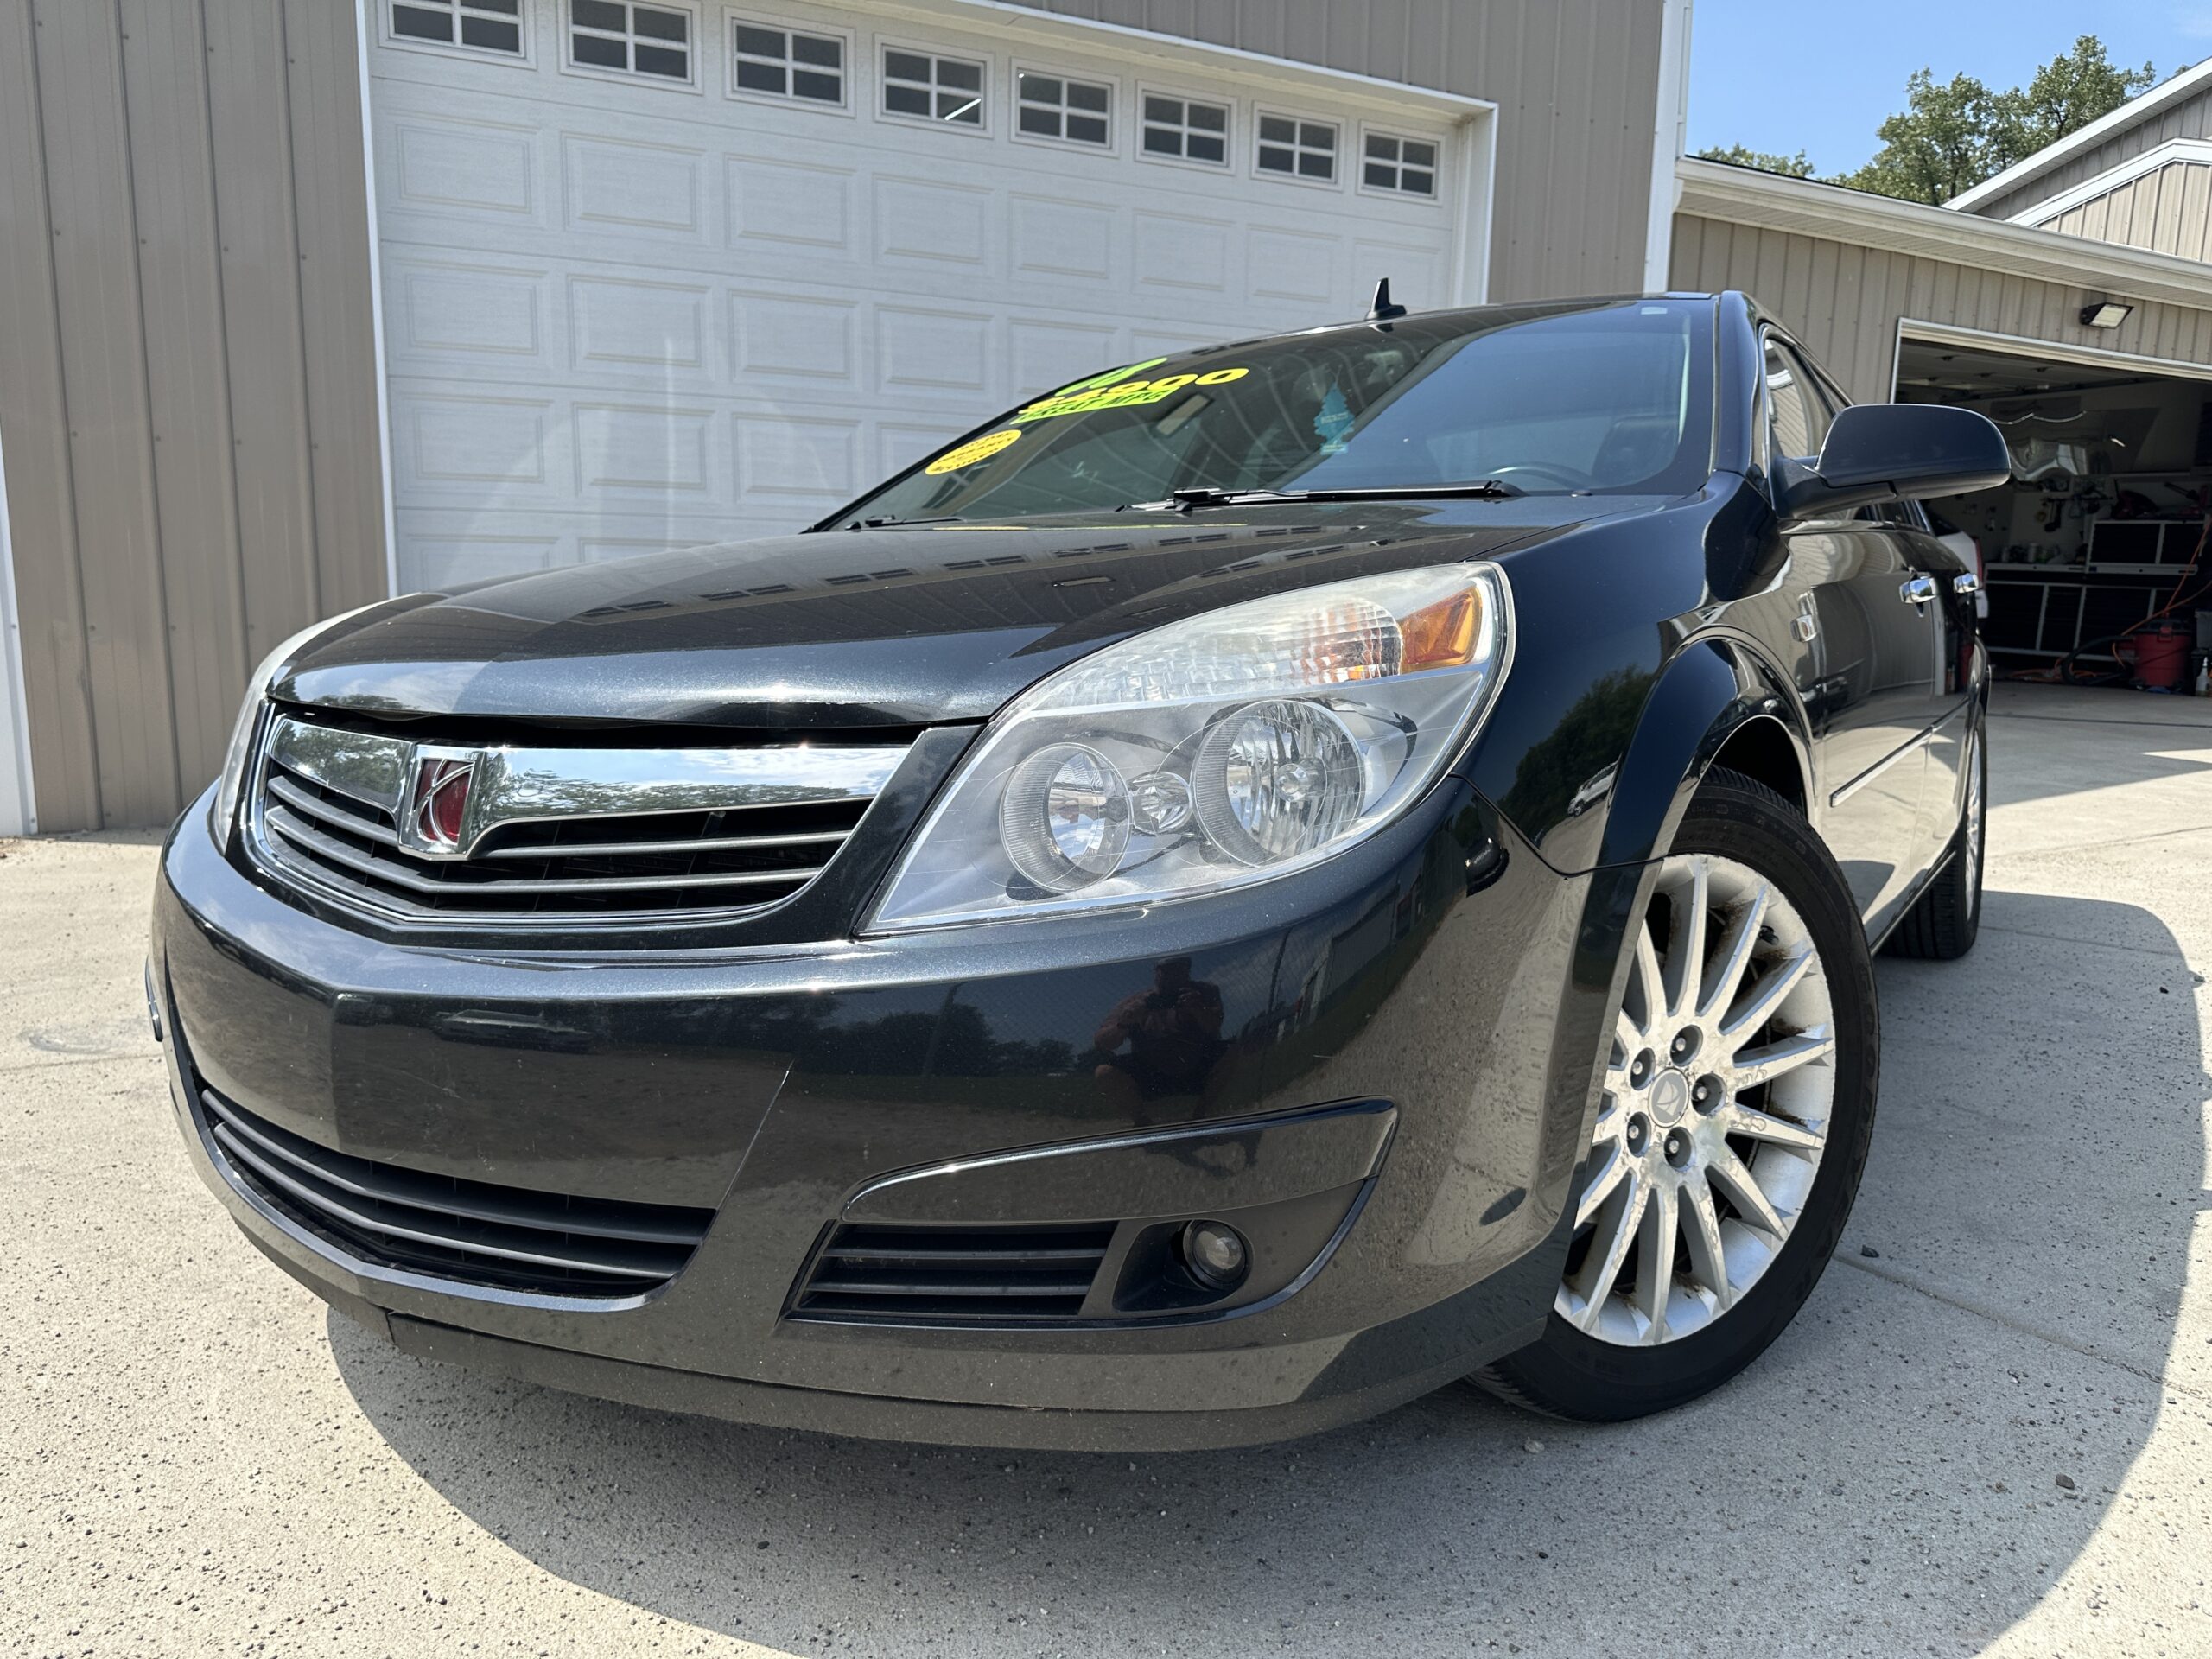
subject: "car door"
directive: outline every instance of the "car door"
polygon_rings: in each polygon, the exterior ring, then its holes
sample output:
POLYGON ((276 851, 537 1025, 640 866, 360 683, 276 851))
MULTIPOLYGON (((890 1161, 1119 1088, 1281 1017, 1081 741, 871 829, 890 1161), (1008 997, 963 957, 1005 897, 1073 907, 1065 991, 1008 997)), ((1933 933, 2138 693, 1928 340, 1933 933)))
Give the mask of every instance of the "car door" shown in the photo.
MULTIPOLYGON (((1814 728, 1817 772, 1814 818, 1846 874, 1870 933, 1887 928, 1927 860, 1923 845, 1927 733, 1940 717, 1938 648, 1942 630, 1935 582, 1914 563, 1901 527, 1855 513, 1798 524, 1785 531, 1818 677, 1808 704, 1814 728)), ((1837 403, 1789 340, 1770 330, 1764 343, 1767 400, 1772 453, 1809 465, 1816 459, 1837 403)))
POLYGON ((1964 808, 1968 732, 1979 577, 1972 564, 1937 535, 1929 515, 1918 502, 1899 501, 1876 510, 1900 539, 1903 554, 1912 569, 1933 584, 1934 596, 1923 607, 1930 622, 1934 690, 1919 825, 1922 865, 1932 865, 1953 839, 1964 808), (1958 583, 1967 576, 1974 579, 1962 593, 1958 583))

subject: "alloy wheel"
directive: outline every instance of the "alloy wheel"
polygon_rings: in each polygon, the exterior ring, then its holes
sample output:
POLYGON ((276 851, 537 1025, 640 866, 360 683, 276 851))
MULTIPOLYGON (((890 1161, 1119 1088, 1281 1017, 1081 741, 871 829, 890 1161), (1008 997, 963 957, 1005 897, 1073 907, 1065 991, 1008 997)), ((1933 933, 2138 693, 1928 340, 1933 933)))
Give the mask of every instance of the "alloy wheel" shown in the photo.
POLYGON ((1669 858, 1634 944, 1634 957, 1615 1030, 1567 1269, 1554 1303, 1559 1314, 1588 1336, 1615 1344, 1646 1346, 1678 1340, 1710 1325, 1742 1299, 1777 1258, 1808 1200, 1825 1148, 1834 1097, 1835 1027, 1827 974, 1805 922, 1786 897, 1755 868, 1716 855, 1669 858))

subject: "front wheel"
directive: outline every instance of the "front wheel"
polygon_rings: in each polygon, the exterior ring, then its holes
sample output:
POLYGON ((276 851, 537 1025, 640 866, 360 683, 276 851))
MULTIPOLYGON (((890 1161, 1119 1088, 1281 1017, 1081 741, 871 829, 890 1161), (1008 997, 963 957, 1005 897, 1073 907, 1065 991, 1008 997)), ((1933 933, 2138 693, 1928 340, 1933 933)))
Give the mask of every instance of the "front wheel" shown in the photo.
POLYGON ((1629 962, 1563 1279, 1542 1338, 1476 1375, 1494 1393, 1554 1415, 1594 1421, 1632 1418, 1688 1402, 1735 1376, 1779 1334, 1809 1294, 1840 1236, 1856 1192, 1872 1132, 1878 1071, 1878 1013, 1866 939, 1843 876, 1806 821, 1777 794, 1738 774, 1715 771, 1693 800, 1643 916, 1624 945, 1629 962))

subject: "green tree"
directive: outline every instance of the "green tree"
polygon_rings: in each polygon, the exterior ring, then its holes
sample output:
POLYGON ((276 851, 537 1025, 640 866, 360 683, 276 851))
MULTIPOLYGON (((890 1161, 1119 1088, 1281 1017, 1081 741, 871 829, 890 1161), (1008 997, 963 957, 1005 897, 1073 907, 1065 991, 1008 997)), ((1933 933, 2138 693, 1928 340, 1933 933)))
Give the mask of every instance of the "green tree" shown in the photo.
POLYGON ((1908 109, 1887 118, 1877 130, 1884 146, 1866 165, 1834 181, 1849 188, 1936 206, 1999 170, 1991 135, 1996 115, 1995 100, 1984 83, 1961 73, 1947 82, 1936 82, 1930 70, 1923 68, 1912 73, 1907 84, 1908 109))
POLYGON ((2139 69, 2124 70, 2110 63, 2100 39, 2085 34, 2078 38, 2071 51, 2040 67, 2026 87, 1999 95, 1995 101, 1995 136, 2005 166, 2011 166, 2105 115, 2156 84, 2153 65, 2146 61, 2139 69))
POLYGON ((2072 49, 2040 66, 2026 86, 1995 93, 1974 76, 1961 73, 1940 83, 1927 67, 1913 73, 1907 84, 1907 109, 1887 118, 1877 130, 1884 146, 1866 165, 1834 181, 1853 188, 1938 206, 2110 111, 2156 82, 2152 65, 2127 71, 2113 65, 2097 36, 2079 36, 2072 49))
POLYGON ((1698 158, 1744 167, 1801 179, 1810 176, 1815 169, 1805 151, 1801 149, 1793 156, 1755 150, 1739 143, 1725 146, 1712 146, 1696 152, 1698 158))

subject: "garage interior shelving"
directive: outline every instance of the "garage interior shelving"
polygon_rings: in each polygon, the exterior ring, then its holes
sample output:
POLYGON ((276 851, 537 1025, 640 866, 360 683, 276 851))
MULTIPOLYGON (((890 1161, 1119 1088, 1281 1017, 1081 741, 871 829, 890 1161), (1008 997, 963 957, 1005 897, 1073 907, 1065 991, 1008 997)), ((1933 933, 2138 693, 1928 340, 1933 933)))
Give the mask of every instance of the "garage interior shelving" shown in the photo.
POLYGON ((2198 556, 2212 514, 2212 382, 2029 354, 1907 340, 1899 352, 1897 397, 1904 401, 1941 401, 1978 409, 1999 423, 2014 454, 2015 476, 2004 486, 1933 505, 1937 514, 1972 536, 1980 550, 1989 603, 1984 636, 1999 673, 2047 669, 2073 658, 2084 675, 2117 668, 2111 638, 2164 612, 2188 629, 2212 570, 2212 552, 2198 556))

